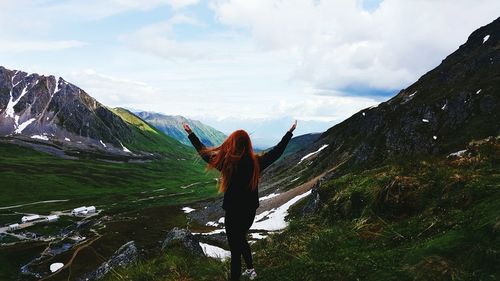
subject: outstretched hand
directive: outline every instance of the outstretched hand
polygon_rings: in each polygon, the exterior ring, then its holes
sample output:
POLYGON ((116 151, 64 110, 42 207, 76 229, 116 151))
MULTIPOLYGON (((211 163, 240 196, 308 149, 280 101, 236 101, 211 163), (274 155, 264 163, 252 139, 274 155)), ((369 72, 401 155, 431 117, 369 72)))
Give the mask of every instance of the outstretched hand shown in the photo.
POLYGON ((297 120, 294 120, 294 123, 293 121, 292 125, 288 131, 292 133, 295 129, 297 125, 297 120))
POLYGON ((193 131, 192 130, 187 123, 184 123, 182 124, 185 131, 189 134, 193 131))

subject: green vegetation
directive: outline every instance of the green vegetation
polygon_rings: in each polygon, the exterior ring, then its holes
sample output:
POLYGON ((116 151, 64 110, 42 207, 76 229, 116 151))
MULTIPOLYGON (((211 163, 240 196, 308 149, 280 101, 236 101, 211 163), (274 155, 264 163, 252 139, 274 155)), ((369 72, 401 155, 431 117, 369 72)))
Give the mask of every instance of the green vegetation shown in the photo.
POLYGON ((159 152, 168 156, 175 157, 181 157, 192 153, 192 148, 189 147, 180 143, 176 140, 166 135, 141 119, 129 111, 122 108, 109 109, 123 119, 131 128, 134 133, 133 137, 127 139, 123 144, 129 149, 133 151, 138 151, 159 152))
MULTIPOLYGON (((350 173, 322 184, 319 191, 322 204, 314 215, 302 218, 302 209, 308 200, 303 200, 290 209, 291 224, 285 231, 258 242, 253 247, 259 280, 493 280, 499 279, 500 217, 498 210, 500 204, 499 173, 500 146, 495 139, 484 142, 471 144, 468 148, 469 155, 455 158, 433 157, 393 160, 378 168, 350 173)), ((225 272, 208 258, 203 262, 198 260, 190 266, 181 266, 191 259, 187 253, 175 251, 161 254, 156 258, 120 271, 121 279, 110 275, 107 280, 223 280, 225 272), (158 275, 147 275, 148 271, 154 272, 158 275)))
POLYGON ((214 179, 217 175, 213 172, 204 172, 204 164, 192 151, 185 160, 165 159, 142 163, 114 163, 88 159, 80 160, 68 160, 15 145, 0 143, 0 175, 3 193, 0 199, 0 207, 25 204, 46 200, 70 200, 65 202, 29 205, 11 209, 0 210, 5 216, 0 216, 0 224, 13 222, 13 216, 20 219, 21 214, 12 214, 13 211, 20 212, 42 213, 51 211, 68 209, 87 204, 100 205, 109 211, 112 203, 117 203, 111 208, 124 208, 158 205, 169 205, 195 201, 204 198, 217 196, 216 183, 214 179), (197 182, 201 182, 193 187, 184 189, 180 187, 197 182))
POLYGON ((205 281, 223 281, 228 274, 228 263, 222 263, 214 259, 210 259, 191 255, 187 250, 180 247, 177 247, 168 249, 168 253, 163 253, 157 258, 146 261, 141 261, 136 265, 129 268, 117 270, 107 275, 104 281, 117 280, 130 280, 173 281, 186 281, 190 280, 205 281))

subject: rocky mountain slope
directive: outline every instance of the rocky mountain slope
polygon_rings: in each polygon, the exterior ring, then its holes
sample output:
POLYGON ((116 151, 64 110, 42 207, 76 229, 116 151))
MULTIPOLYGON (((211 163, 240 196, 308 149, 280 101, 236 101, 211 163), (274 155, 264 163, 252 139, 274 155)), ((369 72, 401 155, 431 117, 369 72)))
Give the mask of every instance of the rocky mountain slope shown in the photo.
POLYGON ((187 149, 157 130, 153 128, 136 116, 126 112, 127 118, 122 118, 126 111, 110 109, 100 103, 83 90, 59 77, 30 74, 22 71, 6 69, 0 66, 0 134, 2 140, 27 145, 44 150, 49 151, 46 147, 50 147, 50 151, 59 153, 81 151, 128 157, 147 157, 155 153, 161 153, 172 154, 185 153, 187 149))
POLYGON ((227 136, 223 133, 199 121, 186 118, 182 116, 173 116, 156 113, 143 111, 137 112, 135 114, 167 135, 178 140, 182 143, 191 146, 191 143, 187 137, 182 125, 184 122, 188 123, 195 133, 205 145, 212 146, 220 145, 224 141, 227 136))
POLYGON ((441 64, 421 77, 417 82, 402 90, 393 98, 374 107, 365 109, 327 130, 305 151, 291 155, 270 169, 264 179, 266 183, 276 182, 276 176, 281 179, 294 177, 301 174, 301 182, 323 173, 329 177, 339 175, 350 169, 372 167, 390 158, 407 157, 429 154, 442 155, 463 149, 470 140, 500 135, 500 100, 500 18, 473 32, 465 43, 443 60, 441 64))

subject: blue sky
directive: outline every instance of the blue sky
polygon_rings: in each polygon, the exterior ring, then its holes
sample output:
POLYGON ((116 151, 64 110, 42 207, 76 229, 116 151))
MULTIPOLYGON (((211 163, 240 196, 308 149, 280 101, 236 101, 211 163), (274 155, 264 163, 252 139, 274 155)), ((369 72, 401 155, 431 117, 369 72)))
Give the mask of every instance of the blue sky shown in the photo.
POLYGON ((439 64, 443 58, 464 42, 472 31, 500 16, 500 1, 432 0, 366 0, 362 1, 278 0, 79 0, 19 0, 15 1, 0 1, 0 64, 8 68, 61 76, 82 88, 105 105, 126 107, 185 116, 203 121, 227 133, 240 128, 248 130, 258 144, 270 145, 281 137, 294 118, 300 120, 296 134, 323 131, 360 110, 385 100, 418 79, 423 74, 439 64))

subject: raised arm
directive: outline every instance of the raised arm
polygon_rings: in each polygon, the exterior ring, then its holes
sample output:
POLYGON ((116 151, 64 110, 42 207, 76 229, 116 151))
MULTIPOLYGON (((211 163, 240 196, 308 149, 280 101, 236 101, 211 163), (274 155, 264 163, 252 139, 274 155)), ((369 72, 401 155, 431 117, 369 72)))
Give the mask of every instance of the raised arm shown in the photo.
POLYGON ((199 154, 205 162, 209 163, 210 161, 210 157, 207 155, 201 154, 200 151, 205 148, 205 147, 201 141, 199 139, 194 133, 191 129, 188 124, 184 123, 183 122, 183 126, 185 130, 188 134, 188 138, 199 154))
POLYGON ((282 138, 279 143, 270 150, 262 155, 260 158, 260 169, 261 171, 265 169, 278 159, 280 158, 293 135, 292 131, 294 131, 296 127, 297 121, 295 120, 291 127, 282 138))

